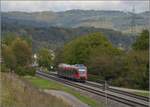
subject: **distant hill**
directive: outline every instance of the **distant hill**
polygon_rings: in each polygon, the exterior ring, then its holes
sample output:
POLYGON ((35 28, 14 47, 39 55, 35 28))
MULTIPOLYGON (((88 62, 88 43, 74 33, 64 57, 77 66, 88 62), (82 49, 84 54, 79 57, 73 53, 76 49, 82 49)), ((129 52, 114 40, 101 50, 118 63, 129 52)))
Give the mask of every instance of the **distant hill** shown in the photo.
POLYGON ((130 32, 131 27, 131 23, 135 22, 134 23, 135 31, 140 32, 141 32, 141 30, 149 26, 148 21, 149 16, 150 18, 150 13, 149 11, 141 13, 137 13, 137 14, 129 12, 117 11, 105 11, 87 10, 68 10, 70 11, 58 12, 47 11, 41 12, 34 12, 30 13, 22 12, 2 12, 2 21, 5 20, 14 21, 16 20, 20 20, 19 24, 22 25, 30 25, 36 27, 51 27, 49 26, 58 27, 74 28, 79 27, 92 27, 101 28, 112 29, 121 31, 126 32, 130 32))
POLYGON ((127 49, 128 47, 129 49, 131 45, 134 41, 136 37, 128 34, 123 34, 120 32, 110 29, 99 28, 89 27, 68 28, 56 27, 54 27, 46 26, 46 23, 39 21, 40 22, 33 20, 32 21, 27 18, 23 20, 21 19, 13 19, 9 17, 5 18, 3 16, 2 21, 2 38, 9 32, 13 32, 17 34, 17 35, 21 35, 28 36, 32 38, 33 48, 34 51, 41 47, 48 47, 54 50, 59 47, 62 47, 64 43, 65 43, 79 36, 83 36, 90 33, 97 32, 102 32, 109 40, 114 46, 120 46, 127 49))

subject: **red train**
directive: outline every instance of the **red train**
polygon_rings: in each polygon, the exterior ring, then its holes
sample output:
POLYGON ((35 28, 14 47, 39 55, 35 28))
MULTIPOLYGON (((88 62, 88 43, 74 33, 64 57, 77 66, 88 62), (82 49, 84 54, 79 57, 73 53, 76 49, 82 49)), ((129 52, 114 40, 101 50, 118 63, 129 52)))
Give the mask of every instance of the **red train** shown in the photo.
POLYGON ((58 69, 58 73, 57 71, 58 76, 59 76, 72 79, 77 80, 84 81, 84 83, 87 79, 87 67, 86 67, 82 64, 69 65, 67 64, 59 64, 58 69))

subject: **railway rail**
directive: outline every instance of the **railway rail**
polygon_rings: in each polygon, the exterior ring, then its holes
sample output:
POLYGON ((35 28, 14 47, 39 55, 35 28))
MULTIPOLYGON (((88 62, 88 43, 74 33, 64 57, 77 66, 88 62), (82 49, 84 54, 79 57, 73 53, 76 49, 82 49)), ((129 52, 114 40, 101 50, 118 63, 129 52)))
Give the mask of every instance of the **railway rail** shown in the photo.
POLYGON ((68 79, 59 78, 55 75, 57 74, 53 74, 41 72, 40 73, 38 70, 37 75, 48 79, 52 79, 56 81, 61 82, 67 85, 81 89, 91 93, 95 94, 99 96, 106 97, 106 93, 107 94, 107 98, 111 100, 118 101, 116 102, 122 103, 129 106, 134 107, 149 107, 149 102, 147 100, 140 98, 138 98, 134 96, 130 96, 126 94, 127 95, 121 93, 124 93, 122 92, 117 93, 117 94, 110 89, 106 91, 103 91, 99 89, 100 86, 96 84, 94 85, 96 86, 91 86, 94 84, 90 83, 90 86, 88 82, 85 83, 87 84, 79 83, 75 82, 67 80, 68 79))
MULTIPOLYGON (((110 86, 106 89, 112 92, 121 94, 125 95, 139 99, 147 101, 149 101, 149 98, 144 96, 142 96, 129 92, 117 89, 114 88, 110 86)), ((102 89, 103 87, 103 85, 98 83, 90 82, 92 81, 87 81, 85 84, 95 87, 100 88, 102 89)))
MULTIPOLYGON (((148 101, 150 100, 149 97, 147 97, 139 95, 129 92, 117 89, 111 86, 110 86, 106 89, 112 92, 121 94, 125 95, 139 99, 143 100, 148 101)), ((105 88, 102 86, 104 85, 99 83, 88 81, 87 80, 85 84, 84 82, 84 84, 94 87, 102 89, 105 88)), ((46 74, 57 76, 57 74, 53 73, 48 73, 46 74)))

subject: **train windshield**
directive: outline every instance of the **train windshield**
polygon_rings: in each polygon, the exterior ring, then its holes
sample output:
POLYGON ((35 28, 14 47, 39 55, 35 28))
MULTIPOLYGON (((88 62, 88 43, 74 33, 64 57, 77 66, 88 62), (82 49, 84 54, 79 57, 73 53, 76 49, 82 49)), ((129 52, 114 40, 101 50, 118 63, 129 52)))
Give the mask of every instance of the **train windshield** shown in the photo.
POLYGON ((87 70, 84 68, 79 68, 80 73, 81 72, 85 72, 87 70))
POLYGON ((79 72, 80 74, 84 74, 86 71, 86 69, 84 68, 79 68, 79 72))
POLYGON ((75 64, 76 67, 78 67, 78 70, 80 74, 85 73, 87 69, 83 64, 75 64))

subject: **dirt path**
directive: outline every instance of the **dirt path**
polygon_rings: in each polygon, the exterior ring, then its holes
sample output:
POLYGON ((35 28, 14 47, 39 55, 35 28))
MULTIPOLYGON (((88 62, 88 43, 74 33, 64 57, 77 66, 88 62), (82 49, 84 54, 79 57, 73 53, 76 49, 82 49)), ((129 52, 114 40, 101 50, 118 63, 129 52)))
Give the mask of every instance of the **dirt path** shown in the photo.
POLYGON ((88 105, 82 102, 78 99, 70 94, 63 91, 51 90, 44 90, 45 92, 55 96, 62 99, 66 102, 70 104, 74 107, 90 107, 88 105))

